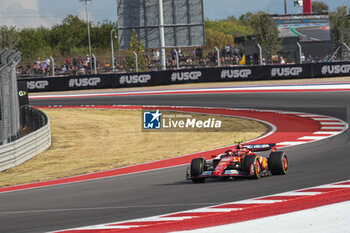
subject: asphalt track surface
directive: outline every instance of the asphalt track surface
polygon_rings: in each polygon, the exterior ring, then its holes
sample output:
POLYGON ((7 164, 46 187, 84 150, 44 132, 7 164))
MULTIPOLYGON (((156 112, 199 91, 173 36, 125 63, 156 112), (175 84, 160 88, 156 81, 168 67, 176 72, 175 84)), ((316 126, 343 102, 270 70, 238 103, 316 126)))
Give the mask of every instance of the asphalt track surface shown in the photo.
MULTIPOLYGON (((12 233, 17 232, 44 232, 152 216, 191 209, 278 193, 350 179, 349 167, 350 163, 350 143, 349 130, 342 134, 332 138, 285 149, 289 157, 289 174, 285 176, 273 176, 257 180, 215 181, 209 181, 203 184, 195 184, 184 180, 185 166, 91 181, 0 194, 0 232, 12 233)), ((305 93, 255 93, 176 95, 111 97, 60 99, 31 100, 32 105, 102 105, 162 105, 259 108, 266 109, 289 110, 327 115, 339 118, 350 123, 347 110, 350 106, 350 92, 313 92, 305 93)))

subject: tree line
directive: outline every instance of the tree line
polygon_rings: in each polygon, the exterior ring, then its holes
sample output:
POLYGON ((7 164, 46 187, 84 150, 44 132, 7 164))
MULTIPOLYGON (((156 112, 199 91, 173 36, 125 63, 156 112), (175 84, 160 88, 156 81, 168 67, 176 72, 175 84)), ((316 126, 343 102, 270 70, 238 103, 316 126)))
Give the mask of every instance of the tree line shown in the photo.
MULTIPOLYGON (((43 58, 51 56, 58 57, 63 57, 84 56, 88 51, 87 28, 86 22, 77 16, 69 15, 60 23, 49 28, 44 27, 19 29, 9 26, 0 26, 0 47, 7 47, 11 49, 15 49, 22 52, 22 60, 25 62, 32 62, 39 57, 43 58)), ((281 49, 282 43, 278 36, 277 26, 272 17, 267 12, 261 12, 253 13, 249 12, 239 17, 232 16, 222 20, 205 20, 206 48, 213 48, 215 47, 222 48, 228 44, 233 45, 235 38, 255 35, 259 44, 268 55, 275 54, 281 49)), ((102 54, 109 55, 110 47, 110 33, 113 28, 117 28, 116 22, 104 21, 91 24, 91 38, 93 51, 97 54, 102 54)), ((347 12, 347 6, 342 6, 337 8, 335 12, 329 12, 333 38, 335 47, 339 46, 339 42, 341 38, 341 31, 343 34, 345 43, 350 44, 350 21, 347 12)), ((325 3, 314 1, 313 8, 316 13, 328 12, 329 8, 325 3)), ((114 41, 116 49, 118 47, 117 40, 114 41)))
MULTIPOLYGON (((77 16, 69 15, 59 24, 55 25, 50 28, 41 27, 37 28, 25 28, 20 30, 12 26, 0 26, 0 47, 7 47, 11 49, 15 49, 22 52, 22 60, 27 61, 35 61, 38 57, 43 58, 52 56, 56 57, 77 56, 83 56, 88 52, 87 28, 87 24, 77 16)), ((104 21, 97 23, 92 23, 91 28, 91 32, 92 48, 96 53, 100 53, 110 48, 110 31, 117 27, 116 22, 104 21)))

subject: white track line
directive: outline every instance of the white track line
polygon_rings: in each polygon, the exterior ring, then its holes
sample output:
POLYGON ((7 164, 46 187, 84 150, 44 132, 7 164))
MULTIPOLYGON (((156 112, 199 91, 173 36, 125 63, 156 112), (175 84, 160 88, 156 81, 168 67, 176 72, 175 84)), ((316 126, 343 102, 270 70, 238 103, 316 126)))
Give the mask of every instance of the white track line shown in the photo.
POLYGON ((329 129, 333 130, 336 129, 345 130, 346 128, 347 127, 343 127, 333 126, 335 127, 329 126, 323 126, 325 127, 321 127, 321 129, 329 129))
POLYGON ((319 122, 321 125, 345 125, 345 123, 343 122, 338 122, 340 121, 336 122, 321 122, 323 121, 319 122))
POLYGON ((312 133, 315 134, 332 134, 330 135, 334 134, 338 134, 342 131, 320 131, 312 133))
POLYGON ((226 212, 237 211, 242 210, 242 208, 198 208, 200 209, 196 209, 185 211, 183 212, 186 213, 203 213, 214 212, 212 213, 218 212, 218 213, 222 212, 226 212))
POLYGON ((304 144, 308 142, 296 141, 285 141, 287 142, 282 142, 275 144, 280 146, 284 145, 289 146, 294 146, 304 144))
POLYGON ((320 140, 328 138, 330 136, 305 136, 303 137, 297 139, 299 140, 320 140))

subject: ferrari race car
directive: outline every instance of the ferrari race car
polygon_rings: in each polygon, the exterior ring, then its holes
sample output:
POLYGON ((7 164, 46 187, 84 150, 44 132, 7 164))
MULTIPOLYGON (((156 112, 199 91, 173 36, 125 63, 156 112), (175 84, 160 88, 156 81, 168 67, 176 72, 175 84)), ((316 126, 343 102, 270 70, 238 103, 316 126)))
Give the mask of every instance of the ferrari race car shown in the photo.
POLYGON ((241 142, 235 142, 239 144, 234 146, 234 149, 227 150, 226 152, 217 156, 216 155, 212 156, 213 160, 208 161, 203 157, 193 159, 186 171, 186 179, 191 180, 195 183, 203 183, 208 178, 224 178, 231 179, 235 177, 243 177, 257 179, 264 176, 275 175, 285 175, 288 170, 288 160, 286 154, 281 151, 276 151, 275 144, 251 144, 241 145, 241 142), (257 152, 265 152, 269 152, 268 158, 257 154, 257 152))

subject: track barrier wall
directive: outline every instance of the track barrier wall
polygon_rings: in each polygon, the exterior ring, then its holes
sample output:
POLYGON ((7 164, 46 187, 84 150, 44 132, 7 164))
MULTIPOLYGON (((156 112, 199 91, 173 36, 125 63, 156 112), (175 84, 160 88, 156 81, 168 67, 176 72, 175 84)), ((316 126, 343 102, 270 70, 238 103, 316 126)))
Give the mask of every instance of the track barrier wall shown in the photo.
POLYGON ((335 63, 318 63, 306 64, 284 65, 247 66, 208 68, 172 70, 155 72, 127 73, 109 74, 78 76, 54 77, 39 78, 21 79, 21 81, 26 81, 28 90, 30 92, 61 91, 66 90, 100 89, 109 88, 138 87, 191 83, 216 82, 239 81, 251 81, 274 80, 291 79, 314 78, 333 77, 350 76, 350 62, 337 62, 335 63))
POLYGON ((21 125, 22 129, 27 130, 31 132, 25 136, 18 139, 10 143, 0 146, 0 171, 3 171, 13 167, 17 166, 41 153, 50 147, 51 143, 51 137, 50 124, 49 119, 46 114, 39 110, 28 106, 21 106, 21 125))
POLYGON ((0 145, 17 140, 19 138, 20 128, 20 110, 18 97, 16 71, 16 66, 20 60, 20 53, 13 51, 9 51, 8 49, 4 49, 0 51, 0 145))
POLYGON ((16 74, 16 67, 21 58, 20 52, 10 51, 6 48, 0 51, 0 172, 18 165, 39 154, 48 148, 51 144, 51 138, 49 117, 39 110, 28 106, 28 98, 26 88, 26 84, 19 92, 16 74))

